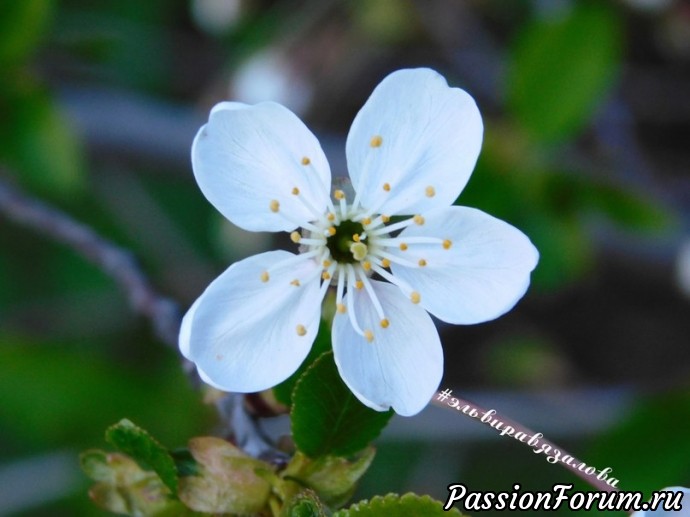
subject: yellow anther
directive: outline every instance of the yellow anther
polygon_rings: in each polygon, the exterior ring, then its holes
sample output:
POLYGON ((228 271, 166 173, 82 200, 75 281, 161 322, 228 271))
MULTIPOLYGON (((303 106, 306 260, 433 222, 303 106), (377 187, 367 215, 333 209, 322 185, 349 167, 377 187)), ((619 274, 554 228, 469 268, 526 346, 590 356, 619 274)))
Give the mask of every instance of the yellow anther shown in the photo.
POLYGON ((381 146, 383 141, 382 137, 380 135, 376 135, 371 138, 370 142, 370 146, 374 148, 377 148, 381 146))
POLYGON ((360 290, 364 287, 364 283, 360 280, 357 280, 355 283, 355 285, 356 289, 360 290))
POLYGON ((418 265, 421 267, 425 267, 427 265, 427 261, 425 259, 421 259, 418 261, 418 265))
POLYGON ((261 273, 260 277, 262 282, 268 282, 270 278, 269 273, 266 271, 265 271, 261 273))
POLYGON ((269 206, 269 207, 272 212, 276 213, 279 211, 280 205, 278 201, 276 200, 271 200, 269 206))
POLYGON ((331 263, 332 265, 331 261, 327 260, 324 260, 322 263, 323 267, 326 268, 330 267, 331 263))
POLYGON ((324 271, 321 276, 323 280, 329 280, 331 279, 331 275, 326 271, 324 271))
POLYGON ((386 215, 381 215, 381 219, 383 223, 388 223, 390 221, 390 217, 386 215))
POLYGON ((391 264, 390 260, 385 258, 381 260, 381 266, 385 268, 389 268, 391 264))
POLYGON ((291 281, 290 284, 296 287, 299 287, 301 285, 298 279, 295 279, 291 281))
POLYGON ((353 234, 352 238, 354 242, 360 242, 360 238, 359 234, 353 234))
POLYGON ((367 341, 371 343, 374 339, 374 335, 372 331, 368 329, 364 331, 364 337, 365 337, 367 341))
POLYGON ((443 248, 447 250, 452 246, 452 241, 448 239, 445 239, 443 242, 443 248))
POLYGON ((306 166, 310 164, 311 162, 311 160, 307 157, 306 156, 302 158, 301 163, 302 165, 306 166))
POLYGON ((297 231, 293 231, 290 235, 291 240, 295 243, 299 243, 301 239, 301 236, 299 232, 297 231))
POLYGON ((371 263, 368 261, 364 261, 362 264, 363 269, 366 271, 372 270, 371 269, 371 263))
POLYGON ((406 251, 408 249, 408 245, 405 243, 401 243, 399 246, 399 247, 401 251, 406 251))
POLYGON ((337 200, 341 200, 345 198, 345 193, 341 190, 337 190, 334 192, 334 196, 337 200))
POLYGON ((366 226, 371 224, 372 221, 371 218, 367 217, 362 220, 362 225, 366 226))
POLYGON ((420 225, 420 226, 424 224, 425 220, 421 215, 415 215, 413 218, 414 222, 418 225, 420 225))
POLYGON ((327 220, 331 222, 335 220, 335 214, 331 213, 328 213, 327 216, 327 220))
POLYGON ((425 192, 426 196, 430 198, 435 196, 435 190, 433 186, 427 186, 425 190, 425 192))
POLYGON ((296 332, 298 336, 302 336, 306 335, 307 331, 307 329, 302 324, 298 324, 296 327, 296 332))
POLYGON ((342 303, 338 303, 337 306, 337 312, 342 314, 346 312, 346 306, 342 303))
POLYGON ((383 328, 388 328, 390 324, 389 320, 384 318, 380 322, 380 326, 383 328))
POLYGON ((336 230, 335 227, 331 226, 332 227, 329 227, 327 231, 330 236, 332 236, 336 234, 336 230))
POLYGON ((392 189, 391 188, 390 184, 386 182, 387 183, 384 183, 382 188, 383 188, 384 191, 388 192, 392 189))
POLYGON ((355 260, 360 261, 364 260, 368 253, 368 247, 363 243, 359 242, 355 242, 350 246, 350 250, 355 260))
POLYGON ((420 302, 421 298, 420 294, 418 292, 414 291, 410 294, 410 298, 413 303, 417 304, 420 302))
POLYGON ((298 187, 293 187, 292 191, 290 192, 294 195, 299 195, 300 191, 299 191, 298 187))

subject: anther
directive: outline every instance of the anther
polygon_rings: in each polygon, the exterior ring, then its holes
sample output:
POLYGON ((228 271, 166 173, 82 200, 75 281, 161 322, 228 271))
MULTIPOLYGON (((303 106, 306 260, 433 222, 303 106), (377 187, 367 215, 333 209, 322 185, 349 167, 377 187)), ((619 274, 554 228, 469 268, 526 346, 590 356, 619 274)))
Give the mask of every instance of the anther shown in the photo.
POLYGON ((307 331, 304 325, 300 324, 296 326, 296 332, 298 336, 302 336, 306 335, 307 331))
POLYGON ((426 196, 430 198, 435 196, 435 190, 433 186, 427 186, 425 190, 425 192, 426 196))
POLYGON ((299 232, 297 231, 293 231, 290 235, 291 240, 295 243, 299 243, 301 239, 301 236, 299 232))
POLYGON ((328 228, 327 233, 331 236, 335 235, 336 234, 336 230, 335 227, 332 226, 328 228))
POLYGON ((413 218, 415 224, 420 225, 420 226, 424 224, 425 220, 421 215, 415 215, 413 218))
POLYGON ((331 222, 333 222, 335 219, 335 214, 331 213, 328 213, 327 216, 327 220, 331 222))
POLYGON ((346 312, 346 306, 342 303, 338 303, 337 306, 337 312, 342 314, 346 312))
POLYGON ((355 288, 359 290, 360 290, 364 287, 364 283, 360 280, 357 280, 355 283, 355 288))
POLYGON ((292 191, 290 192, 294 195, 299 195, 300 191, 299 191, 298 187, 293 187, 292 191))
POLYGON ((324 271, 321 276, 323 280, 329 280, 331 279, 331 275, 326 271, 324 271))
POLYGON ((385 215, 381 215, 381 219, 383 223, 388 223, 390 220, 390 216, 385 215))
POLYGON ((442 244, 444 249, 449 250, 452 245, 452 241, 448 239, 445 239, 442 244))
POLYGON ((420 302, 421 298, 420 294, 418 292, 414 291, 410 294, 410 298, 411 300, 414 304, 418 304, 420 302))
POLYGON ((418 265, 421 267, 425 267, 427 265, 427 261, 425 259, 421 259, 418 261, 418 265))
POLYGON ((353 234, 352 238, 354 242, 360 242, 360 235, 358 234, 353 234))
POLYGON ((390 184, 386 182, 387 183, 384 183, 382 188, 383 188, 384 191, 388 192, 392 189, 391 188, 390 184))
POLYGON ((383 140, 381 136, 380 135, 376 135, 371 138, 370 142, 370 146, 374 148, 377 148, 381 146, 383 140))
POLYGON ((371 224, 372 221, 371 218, 367 217, 368 218, 364 218, 361 222, 363 226, 367 226, 371 224))
POLYGON ((311 162, 311 160, 307 157, 306 156, 302 158, 301 163, 302 165, 306 166, 310 164, 311 162))
POLYGON ((368 261, 364 261, 363 263, 362 261, 362 266, 365 271, 367 271, 371 270, 371 263, 368 261))
POLYGON ((261 273, 260 277, 262 282, 268 282, 270 278, 269 273, 266 271, 265 271, 261 273))
POLYGON ((291 281, 290 284, 296 287, 299 287, 301 285, 298 279, 295 279, 291 281))
POLYGON ((384 318, 380 322, 380 326, 385 329, 386 328, 388 328, 390 324, 389 320, 384 318))
POLYGON ((269 206, 269 207, 272 212, 276 213, 279 211, 280 205, 278 201, 276 200, 271 200, 269 206))
POLYGON ((364 336, 368 342, 372 343, 374 339, 374 335, 372 331, 368 329, 364 331, 364 336))
POLYGON ((341 190, 337 190, 334 192, 334 196, 337 200, 341 200, 345 198, 345 193, 341 190))
POLYGON ((385 258, 381 260, 381 266, 384 268, 389 268, 391 264, 390 260, 385 258))
POLYGON ((399 247, 401 251, 406 251, 408 249, 408 245, 404 242, 400 244, 399 247))
POLYGON ((331 266, 331 261, 327 260, 323 260, 322 264, 324 268, 327 268, 331 266))

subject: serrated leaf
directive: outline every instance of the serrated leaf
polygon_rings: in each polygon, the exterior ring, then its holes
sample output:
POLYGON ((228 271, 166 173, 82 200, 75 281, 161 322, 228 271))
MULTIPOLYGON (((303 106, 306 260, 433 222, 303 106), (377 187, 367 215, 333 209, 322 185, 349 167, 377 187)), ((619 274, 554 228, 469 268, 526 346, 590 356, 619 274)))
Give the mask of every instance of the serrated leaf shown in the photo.
POLYGON ((89 497, 100 507, 111 512, 137 517, 152 516, 160 517, 185 516, 193 514, 179 502, 173 499, 169 490, 154 472, 144 470, 131 458, 125 455, 117 453, 108 453, 97 450, 91 450, 83 453, 80 457, 82 468, 90 477, 98 482, 89 489, 89 497))
POLYGON ((298 451, 284 472, 284 476, 298 480, 299 484, 313 489, 324 502, 331 508, 338 508, 348 501, 352 496, 359 480, 369 468, 375 455, 374 447, 369 447, 363 451, 352 461, 343 457, 333 456, 324 456, 311 461, 298 451))
POLYGON ((142 465, 153 470, 167 487, 171 490, 173 494, 177 494, 178 486, 177 471, 175 463, 169 452, 147 432, 124 418, 106 431, 106 441, 122 452, 131 456, 142 465))
POLYGON ((197 475, 180 477, 178 496, 187 506, 196 511, 212 513, 251 514, 259 512, 267 503, 271 488, 269 483, 256 471, 272 469, 268 464, 248 456, 228 442, 219 438, 211 437, 197 437, 189 441, 189 451, 198 465, 197 475))
POLYGON ((288 406, 292 405, 292 393, 296 384, 300 378, 313 362, 320 356, 331 349, 331 336, 330 329, 323 319, 320 323, 319 329, 313 345, 307 357, 294 374, 280 384, 273 388, 274 394, 278 401, 288 406))
POLYGON ((541 19, 525 27, 517 45, 506 83, 508 87, 508 105, 518 120, 533 137, 543 141, 552 141, 568 137, 578 130, 589 117, 610 86, 618 65, 620 49, 620 24, 613 10, 604 2, 581 1, 573 3, 566 15, 558 19, 541 19))
POLYGON ((377 496, 368 501, 361 501, 344 510, 340 510, 334 513, 332 517, 439 517, 452 516, 459 517, 463 515, 457 509, 452 508, 448 511, 443 511, 443 503, 428 496, 420 496, 412 493, 408 493, 401 496, 394 494, 389 494, 385 496, 377 496))
POLYGON ((284 507, 281 513, 281 517, 325 517, 329 515, 317 496, 313 491, 307 489, 299 493, 291 499, 284 507))
POLYGON ((334 361, 332 352, 328 352, 319 357, 299 380, 293 392, 292 427, 293 437, 298 449, 311 458, 328 455, 347 456, 362 450, 377 437, 393 415, 393 411, 379 412, 364 406, 352 393, 341 379, 334 361))

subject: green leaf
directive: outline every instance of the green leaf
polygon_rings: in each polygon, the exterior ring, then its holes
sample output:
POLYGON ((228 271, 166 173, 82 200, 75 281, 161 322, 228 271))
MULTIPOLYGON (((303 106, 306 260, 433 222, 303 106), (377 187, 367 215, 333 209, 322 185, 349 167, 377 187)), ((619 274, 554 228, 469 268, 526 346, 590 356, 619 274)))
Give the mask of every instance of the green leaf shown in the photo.
POLYGON ((267 503, 271 488, 269 483, 257 472, 272 470, 268 464, 248 456, 228 442, 219 438, 211 437, 197 437, 189 441, 189 450, 198 465, 197 475, 181 477, 179 481, 179 497, 187 506, 196 511, 213 513, 254 514, 261 511, 267 503))
POLYGON ((30 54, 45 36, 47 27, 52 18, 53 0, 0 0, 0 66, 20 62, 30 54))
POLYGON ((534 138, 548 142, 568 137, 576 133, 591 116, 598 103, 609 89, 617 71, 620 51, 620 23, 612 9, 604 2, 582 2, 574 2, 570 11, 560 19, 540 19, 525 27, 517 43, 507 81, 508 89, 508 104, 515 116, 534 138))
POLYGON ((274 394, 276 398, 279 402, 288 406, 292 405, 292 393, 297 382, 303 374, 319 356, 331 349, 331 335, 329 326, 322 320, 314 343, 306 359, 294 374, 280 384, 273 388, 274 394))
POLYGON ((325 517, 329 515, 317 496, 313 491, 307 489, 299 493, 288 501, 281 513, 281 517, 325 517))
POLYGON ((98 450, 91 450, 83 453, 80 457, 81 465, 86 474, 97 482, 89 491, 89 496, 100 507, 111 512, 133 516, 154 516, 158 517, 169 516, 188 516, 193 514, 186 507, 171 497, 171 493, 158 476, 153 472, 143 470, 135 461, 127 456, 117 453, 108 453, 98 450))
POLYGON ((335 512, 332 517, 437 517, 454 516, 458 517, 463 515, 456 509, 452 508, 448 511, 443 511, 443 503, 426 496, 420 496, 412 493, 408 493, 401 496, 394 494, 389 494, 385 496, 377 496, 368 501, 362 501, 353 505, 349 508, 335 512))
POLYGON ((319 357, 298 381, 293 393, 292 426, 293 437, 298 449, 311 458, 327 455, 347 456, 363 449, 378 436, 393 414, 392 410, 385 412, 375 411, 365 406, 354 396, 341 379, 334 362, 332 352, 328 352, 319 357))
POLYGON ((131 456, 139 463, 154 470, 166 486, 176 495, 178 487, 177 471, 174 460, 166 449, 144 430, 138 427, 128 420, 124 419, 106 431, 106 441, 122 452, 131 456))
POLYGON ((342 457, 334 456, 324 456, 311 461, 298 451, 283 473, 284 477, 297 480, 299 484, 313 489, 318 495, 329 507, 334 508, 340 507, 350 499, 356 488, 357 483, 368 469, 374 459, 375 451, 373 447, 369 447, 363 451, 352 461, 342 457))

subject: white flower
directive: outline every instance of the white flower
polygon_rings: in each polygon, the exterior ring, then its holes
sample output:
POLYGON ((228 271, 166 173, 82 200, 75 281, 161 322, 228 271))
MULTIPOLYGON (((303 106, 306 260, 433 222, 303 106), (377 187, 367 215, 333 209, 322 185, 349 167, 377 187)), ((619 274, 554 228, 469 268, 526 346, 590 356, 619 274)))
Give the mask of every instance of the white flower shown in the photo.
POLYGON ((667 492, 667 498, 655 503, 655 495, 651 504, 656 505, 656 509, 645 511, 638 511, 633 513, 630 517, 647 517, 656 516, 658 517, 674 515, 679 516, 690 516, 690 505, 685 501, 685 497, 690 493, 690 489, 678 486, 665 488, 660 492, 667 492), (677 510, 664 510, 664 504, 671 504, 674 503, 680 503, 683 509, 677 510), (677 492, 683 492, 679 499, 677 499, 678 495, 677 492))
POLYGON ((428 68, 393 72, 379 84, 354 120, 345 145, 349 172, 356 195, 351 200, 337 189, 332 202, 330 167, 316 138, 294 114, 278 104, 267 102, 251 106, 227 101, 212 108, 209 122, 197 133, 192 149, 193 172, 204 195, 230 222, 250 231, 287 231, 300 247, 300 254, 272 250, 233 264, 207 288, 184 317, 180 338, 181 352, 196 364, 202 379, 221 390, 250 393, 269 388, 288 378, 305 359, 317 334, 323 298, 330 285, 335 287, 337 309, 332 328, 333 352, 341 377, 361 402, 377 411, 392 408, 401 415, 416 415, 428 402, 441 382, 443 357, 439 336, 427 311, 447 323, 470 324, 491 320, 509 311, 525 292, 539 255, 526 236, 508 224, 472 208, 451 206, 469 179, 481 147, 483 124, 474 100, 463 90, 449 87, 443 77, 428 68), (405 215, 395 223, 389 218, 405 215))

